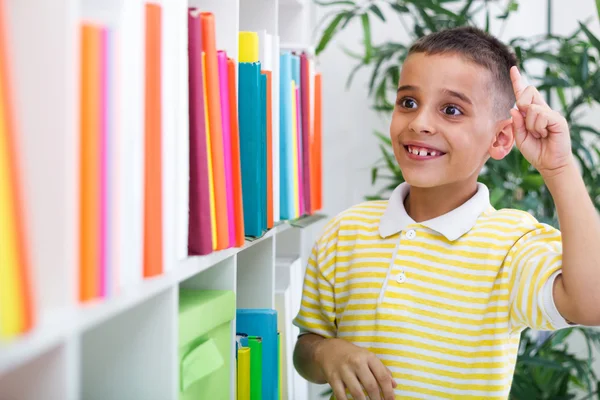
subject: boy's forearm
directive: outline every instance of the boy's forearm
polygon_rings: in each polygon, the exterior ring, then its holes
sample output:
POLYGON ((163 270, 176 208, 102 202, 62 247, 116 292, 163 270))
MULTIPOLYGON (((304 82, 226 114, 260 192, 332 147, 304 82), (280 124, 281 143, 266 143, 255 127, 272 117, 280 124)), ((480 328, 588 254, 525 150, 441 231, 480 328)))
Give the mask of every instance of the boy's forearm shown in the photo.
POLYGON ((296 369, 302 377, 311 382, 319 384, 327 383, 321 367, 316 362, 316 354, 319 345, 326 339, 321 336, 312 333, 308 333, 299 337, 294 352, 294 364, 296 369))
POLYGON ((575 163, 574 162, 563 170, 544 176, 546 184, 554 200, 557 210, 562 237, 563 249, 563 266, 562 277, 556 281, 554 290, 557 307, 566 319, 576 323, 587 325, 596 325, 600 324, 600 261, 600 220, 598 213, 591 200, 575 163))

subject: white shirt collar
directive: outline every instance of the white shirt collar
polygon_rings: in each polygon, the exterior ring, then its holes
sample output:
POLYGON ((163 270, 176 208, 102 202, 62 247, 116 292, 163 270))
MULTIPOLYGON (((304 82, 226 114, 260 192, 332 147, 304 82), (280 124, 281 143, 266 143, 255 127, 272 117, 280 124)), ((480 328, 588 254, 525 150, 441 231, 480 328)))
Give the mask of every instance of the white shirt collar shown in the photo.
MULTIPOLYGON (((420 224, 441 234, 451 241, 454 241, 472 229, 480 215, 490 207, 489 192, 488 188, 482 183, 477 183, 477 193, 461 206, 445 214, 430 220, 422 222, 420 224)), ((408 226, 416 223, 407 213, 404 206, 404 201, 409 192, 410 186, 404 181, 392 192, 386 209, 380 220, 379 227, 379 234, 384 238, 392 235, 404 230, 408 226)))

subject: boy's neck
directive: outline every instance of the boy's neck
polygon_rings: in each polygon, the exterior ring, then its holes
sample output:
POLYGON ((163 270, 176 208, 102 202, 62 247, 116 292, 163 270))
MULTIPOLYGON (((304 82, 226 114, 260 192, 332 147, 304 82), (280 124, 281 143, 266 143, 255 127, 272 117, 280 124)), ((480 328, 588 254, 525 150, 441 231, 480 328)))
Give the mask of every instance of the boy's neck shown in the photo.
POLYGON ((404 201, 405 210, 410 217, 417 223, 430 220, 445 214, 459 207, 476 194, 477 190, 477 181, 467 183, 463 182, 457 184, 428 188, 410 187, 410 191, 404 201))

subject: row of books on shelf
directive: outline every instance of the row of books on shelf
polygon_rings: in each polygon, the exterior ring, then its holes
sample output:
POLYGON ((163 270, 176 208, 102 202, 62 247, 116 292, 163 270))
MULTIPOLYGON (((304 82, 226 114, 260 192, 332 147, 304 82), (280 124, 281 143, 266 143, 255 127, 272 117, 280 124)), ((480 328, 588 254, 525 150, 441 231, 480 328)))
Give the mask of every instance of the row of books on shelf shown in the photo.
MULTIPOLYGON (((165 47, 163 41, 163 12, 160 4, 146 3, 143 9, 143 55, 140 62, 140 97, 133 95, 135 72, 123 41, 129 37, 118 27, 83 20, 80 26, 78 168, 77 212, 78 295, 81 302, 114 296, 119 290, 147 278, 161 275, 173 264, 168 257, 174 218, 180 224, 180 209, 186 209, 186 255, 203 255, 244 244, 246 239, 259 237, 280 222, 312 214, 322 208, 321 171, 321 79, 313 59, 302 52, 279 52, 279 38, 263 32, 239 32, 239 54, 230 54, 217 48, 215 16, 195 8, 188 9, 187 56, 188 84, 185 93, 189 121, 183 153, 177 143, 182 139, 164 124, 166 112, 172 107, 183 107, 179 101, 172 104, 165 96, 165 47), (175 180, 185 183, 185 190, 173 190, 175 180), (141 122, 136 125, 136 111, 141 122)), ((23 191, 19 157, 26 149, 16 149, 15 113, 9 78, 11 61, 7 48, 5 13, 0 13, 0 232, 2 239, 0 258, 0 337, 12 337, 29 330, 35 322, 34 298, 35 278, 31 274, 30 256, 34 250, 26 242, 23 191)))

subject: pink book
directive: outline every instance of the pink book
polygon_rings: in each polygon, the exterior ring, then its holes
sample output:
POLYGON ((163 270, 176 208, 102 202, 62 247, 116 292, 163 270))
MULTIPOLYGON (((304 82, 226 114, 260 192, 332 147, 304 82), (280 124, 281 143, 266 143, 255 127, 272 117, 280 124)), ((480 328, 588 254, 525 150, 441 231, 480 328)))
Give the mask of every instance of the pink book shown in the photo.
POLYGON ((100 276, 99 283, 100 297, 106 297, 107 293, 108 243, 109 245, 108 230, 108 205, 109 201, 108 194, 108 169, 109 163, 107 162, 109 133, 108 114, 109 99, 108 98, 108 45, 108 32, 106 28, 101 28, 100 58, 100 89, 101 93, 100 106, 100 276))
POLYGON ((232 156, 232 152, 230 134, 230 115, 228 77, 227 55, 225 51, 218 51, 217 53, 219 76, 219 83, 221 107, 222 130, 223 142, 224 163, 225 175, 226 197, 228 221, 228 229, 229 245, 232 247, 236 244, 235 235, 234 196, 233 181, 232 156))
POLYGON ((299 217, 305 214, 304 200, 303 170, 302 138, 301 123, 301 112, 300 91, 298 87, 296 87, 296 104, 297 116, 296 120, 297 124, 297 142, 298 164, 298 170, 299 194, 298 192, 299 200, 299 217))
POLYGON ((210 203, 208 156, 205 119, 204 90, 202 68, 202 44, 200 11, 190 7, 188 14, 188 64, 189 70, 189 111, 190 123, 189 127, 190 145, 190 171, 188 245, 188 254, 193 255, 205 255, 211 253, 213 248, 210 203))

